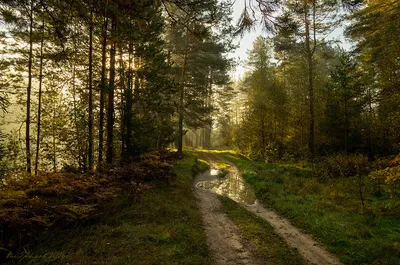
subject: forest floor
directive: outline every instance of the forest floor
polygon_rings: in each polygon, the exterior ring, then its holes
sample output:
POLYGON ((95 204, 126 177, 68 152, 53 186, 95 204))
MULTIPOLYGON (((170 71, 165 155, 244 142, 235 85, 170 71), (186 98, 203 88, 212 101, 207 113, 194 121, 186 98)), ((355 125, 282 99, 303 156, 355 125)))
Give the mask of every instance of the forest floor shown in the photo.
MULTIPOLYGON (((299 264, 303 263, 297 255, 297 251, 307 264, 341 265, 342 264, 335 256, 328 252, 325 248, 315 241, 311 235, 301 232, 286 219, 280 216, 273 211, 264 207, 257 201, 253 204, 238 204, 224 199, 222 204, 215 193, 200 187, 196 187, 196 194, 199 201, 200 210, 203 216, 209 247, 214 258, 217 264, 299 264), (229 218, 231 216, 234 220, 235 215, 229 213, 229 209, 242 207, 241 213, 248 216, 252 214, 244 213, 247 210, 267 222, 263 227, 257 227, 257 229, 267 229, 271 232, 268 238, 259 238, 266 243, 261 243, 257 238, 248 233, 250 229, 254 229, 254 226, 244 225, 239 223, 237 227, 229 218), (271 244, 271 235, 281 244, 271 244), (284 249, 286 253, 282 256, 276 255, 284 249), (284 244, 279 237, 281 237, 288 244, 284 244), (226 216, 224 207, 227 211, 229 216, 226 216), (273 252, 275 247, 275 255, 270 253, 273 252), (268 256, 263 252, 268 251, 268 256), (249 236, 245 237, 246 231, 249 236), (243 245, 242 241, 247 241, 243 245)), ((229 164, 228 174, 234 175, 240 177, 237 167, 220 155, 209 153, 201 154, 213 169, 219 170, 218 165, 222 163, 229 164)), ((202 174, 194 180, 195 187, 198 182, 207 181, 218 181, 218 176, 206 175, 202 174)), ((235 190, 232 190, 227 196, 235 199, 235 190)), ((236 192, 241 192, 240 187, 236 192)), ((259 234, 264 231, 258 231, 259 234)))
POLYGON ((144 265, 157 264, 180 264, 207 265, 212 264, 202 223, 202 217, 198 210, 192 184, 193 177, 196 173, 204 171, 209 167, 204 163, 197 163, 194 154, 186 151, 184 159, 175 161, 171 173, 176 176, 168 183, 163 180, 154 180, 145 182, 148 188, 138 197, 134 199, 124 191, 101 205, 97 218, 83 222, 77 222, 62 226, 54 226, 47 229, 44 233, 37 236, 37 240, 19 252, 7 252, 5 260, 5 264, 66 265, 102 265, 137 264, 144 265))
MULTIPOLYGON (((396 211, 385 208, 394 199, 366 194, 365 207, 361 209, 353 179, 335 179, 335 184, 322 182, 312 176, 309 169, 297 165, 269 164, 247 160, 230 151, 192 151, 186 150, 184 159, 171 161, 171 178, 166 179, 154 168, 164 164, 150 156, 143 165, 150 164, 139 171, 136 166, 125 168, 134 175, 143 171, 153 177, 143 183, 144 190, 133 197, 129 190, 123 189, 118 193, 113 193, 107 201, 99 203, 96 216, 90 218, 51 226, 35 234, 36 240, 21 247, 19 253, 6 250, 0 246, 0 254, 3 253, 7 264, 142 264, 270 264, 274 265, 341 264, 332 252, 345 264, 352 265, 368 264, 381 265, 400 265, 400 221, 396 211)), ((62 175, 66 179, 61 183, 75 194, 83 184, 77 180, 86 178, 77 175, 70 190, 71 175, 62 175)), ((38 192, 44 188, 49 189, 48 185, 35 192, 35 200, 43 200, 53 194, 38 192)), ((60 192, 58 181, 52 189, 60 192)), ((95 190, 96 194, 102 191, 100 186, 95 190)), ((3 197, 11 192, 3 190, 3 197)), ((116 179, 126 186, 128 182, 116 179)), ((54 175, 53 179, 59 179, 60 175, 54 175)), ((89 189, 85 194, 93 194, 89 189)), ((18 195, 22 191, 12 192, 18 195)))

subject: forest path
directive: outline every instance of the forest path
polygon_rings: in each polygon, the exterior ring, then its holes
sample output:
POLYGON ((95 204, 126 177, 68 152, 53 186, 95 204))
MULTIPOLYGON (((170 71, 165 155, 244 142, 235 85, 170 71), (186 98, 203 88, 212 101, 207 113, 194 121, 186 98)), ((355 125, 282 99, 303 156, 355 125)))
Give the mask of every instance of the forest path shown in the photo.
MULTIPOLYGON (((197 187, 195 190, 199 200, 199 204, 204 220, 205 227, 209 245, 217 264, 260 264, 260 262, 251 262, 250 255, 240 243, 240 237, 232 221, 223 214, 218 197, 214 192, 197 187), (235 255, 239 257, 238 260, 231 262, 235 255), (226 257, 228 262, 222 260, 226 257), (235 254, 235 245, 237 253, 235 254), (228 245, 226 248, 223 246, 228 245)), ((326 250, 326 248, 313 239, 312 235, 306 234, 295 227, 286 219, 280 216, 275 212, 266 208, 257 201, 251 205, 239 203, 249 211, 265 220, 274 228, 276 233, 284 239, 289 245, 298 250, 299 253, 308 264, 315 265, 343 265, 338 258, 326 250)), ((231 165, 229 170, 230 174, 239 174, 237 167, 231 162, 227 160, 222 156, 215 154, 205 153, 204 157, 212 166, 212 168, 217 168, 217 160, 231 165)), ((194 183, 195 187, 199 181, 212 180, 212 175, 205 178, 203 173, 199 178, 195 178, 194 183)))
MULTIPOLYGON (((207 242, 212 256, 216 264, 227 265, 264 264, 256 258, 250 244, 243 239, 234 223, 230 220, 224 212, 220 201, 217 194, 213 192, 196 186, 197 182, 216 179, 215 175, 208 174, 199 174, 195 179, 193 183, 195 187, 195 193, 200 211, 203 217, 204 226, 207 237, 207 242)), ((216 167, 213 161, 209 160, 213 167, 216 167)))

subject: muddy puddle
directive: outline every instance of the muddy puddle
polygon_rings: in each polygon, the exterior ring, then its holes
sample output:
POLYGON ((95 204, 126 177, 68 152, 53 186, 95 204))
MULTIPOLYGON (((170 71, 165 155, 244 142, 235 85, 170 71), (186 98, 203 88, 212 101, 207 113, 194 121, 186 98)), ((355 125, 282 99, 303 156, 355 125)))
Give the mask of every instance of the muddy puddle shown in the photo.
POLYGON ((255 203, 256 199, 255 195, 253 191, 240 175, 236 168, 231 168, 226 176, 222 177, 221 178, 220 173, 217 169, 213 168, 208 171, 197 175, 194 182, 196 186, 230 198, 235 201, 244 204, 251 205, 255 203))

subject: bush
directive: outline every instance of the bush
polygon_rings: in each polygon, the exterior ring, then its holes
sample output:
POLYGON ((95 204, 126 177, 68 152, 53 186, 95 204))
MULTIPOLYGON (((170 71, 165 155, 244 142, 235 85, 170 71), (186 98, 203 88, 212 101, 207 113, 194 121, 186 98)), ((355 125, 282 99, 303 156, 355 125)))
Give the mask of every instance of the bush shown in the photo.
POLYGON ((128 163, 108 168, 104 168, 94 174, 80 174, 65 172, 59 172, 49 173, 41 172, 35 177, 25 172, 15 172, 8 174, 4 184, 0 189, 0 264, 9 251, 18 251, 29 245, 48 228, 54 225, 65 226, 74 225, 94 220, 101 214, 99 210, 103 203, 124 193, 133 201, 140 199, 141 194, 152 187, 143 182, 148 181, 157 181, 164 186, 174 175, 171 171, 173 161, 177 156, 173 153, 160 151, 140 156, 142 161, 128 163))
POLYGON ((340 155, 330 156, 325 158, 315 163, 314 174, 317 177, 321 179, 325 179, 346 178, 358 175, 367 175, 370 170, 370 164, 367 157, 360 154, 348 155, 338 154, 340 155))
POLYGON ((379 186, 379 193, 380 189, 381 183, 384 191, 391 195, 389 196, 391 197, 395 196, 400 197, 400 154, 393 159, 386 161, 381 159, 377 164, 377 169, 369 174, 369 177, 377 182, 379 186))
POLYGON ((195 161, 195 162, 192 167, 192 175, 194 176, 198 174, 199 173, 205 172, 205 171, 210 169, 210 165, 207 161, 200 159, 199 160, 196 156, 195 161))

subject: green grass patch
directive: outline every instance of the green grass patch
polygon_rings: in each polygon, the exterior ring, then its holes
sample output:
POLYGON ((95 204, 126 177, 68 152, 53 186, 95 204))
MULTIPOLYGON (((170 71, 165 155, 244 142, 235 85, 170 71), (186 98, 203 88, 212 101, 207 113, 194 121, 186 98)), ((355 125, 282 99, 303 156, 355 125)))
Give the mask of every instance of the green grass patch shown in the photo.
POLYGON ((187 152, 183 160, 177 161, 173 169, 178 177, 170 184, 155 182, 148 183, 151 187, 142 195, 138 201, 131 201, 128 196, 122 195, 104 205, 102 209, 102 216, 93 223, 74 227, 53 229, 33 248, 18 257, 9 257, 9 264, 142 264, 213 264, 208 252, 205 235, 202 226, 202 219, 197 207, 195 198, 192 191, 192 179, 194 174, 208 168, 207 164, 198 160, 193 152, 187 152))
POLYGON ((297 265, 306 264, 299 255, 298 251, 288 246, 286 242, 275 233, 273 227, 261 218, 256 216, 237 204, 237 203, 230 199, 225 197, 220 197, 223 207, 229 218, 233 220, 233 221, 246 239, 251 241, 255 246, 260 257, 266 264, 277 265, 297 265))
POLYGON ((217 161, 217 167, 219 171, 218 177, 221 178, 222 178, 226 177, 229 173, 229 169, 231 165, 223 162, 221 161, 217 161))
POLYGON ((373 196, 372 183, 365 180, 363 191, 365 202, 365 207, 362 206, 359 196, 358 178, 342 178, 325 181, 321 181, 313 177, 311 169, 304 166, 260 163, 240 158, 228 152, 225 157, 236 164, 245 179, 253 188, 258 199, 265 205, 274 209, 281 214, 291 219, 295 226, 302 228, 312 234, 321 241, 346 264, 358 265, 363 264, 380 264, 391 265, 400 264, 400 216, 391 210, 398 202, 398 198, 378 197, 373 196))

